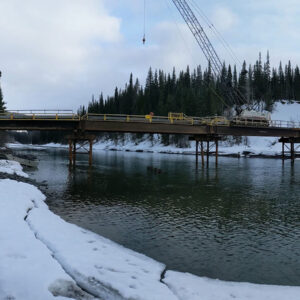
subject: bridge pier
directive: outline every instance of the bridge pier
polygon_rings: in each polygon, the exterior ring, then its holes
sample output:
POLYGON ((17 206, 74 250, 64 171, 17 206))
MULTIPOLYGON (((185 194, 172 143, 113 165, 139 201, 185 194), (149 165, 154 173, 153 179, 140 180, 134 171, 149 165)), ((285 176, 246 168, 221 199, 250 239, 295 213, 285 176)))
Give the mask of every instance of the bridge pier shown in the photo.
POLYGON ((283 162, 286 158, 285 151, 286 147, 290 153, 291 164, 292 163, 293 165, 297 155, 296 152, 296 151, 299 146, 295 149, 295 144, 300 144, 300 138, 292 138, 294 137, 288 138, 283 137, 278 141, 282 143, 282 158, 283 162), (291 144, 290 145, 288 148, 287 144, 291 144))
POLYGON ((211 147, 213 145, 215 145, 215 160, 216 166, 218 166, 219 148, 219 143, 220 137, 217 136, 207 135, 195 136, 189 138, 189 140, 197 142, 196 143, 196 147, 195 151, 196 159, 196 164, 198 167, 199 155, 199 142, 201 149, 200 147, 201 162, 203 168, 205 165, 205 153, 206 155, 206 164, 208 168, 209 166, 209 159, 211 147), (204 143, 206 143, 206 153, 204 150, 204 143))
POLYGON ((74 135, 68 136, 69 144, 69 162, 70 166, 75 166, 76 164, 76 160, 77 150, 81 149, 85 151, 80 153, 82 154, 88 154, 89 156, 89 165, 92 166, 93 158, 93 143, 95 139, 95 136, 89 135, 80 135, 75 133, 74 135), (88 149, 85 147, 88 142, 89 145, 88 149), (81 146, 77 147, 77 145, 78 144, 81 146))

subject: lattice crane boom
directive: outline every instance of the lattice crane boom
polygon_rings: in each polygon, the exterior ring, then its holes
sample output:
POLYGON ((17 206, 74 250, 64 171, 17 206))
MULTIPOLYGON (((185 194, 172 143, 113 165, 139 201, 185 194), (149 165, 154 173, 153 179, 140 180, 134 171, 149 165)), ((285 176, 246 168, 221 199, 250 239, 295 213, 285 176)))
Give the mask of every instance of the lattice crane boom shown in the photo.
POLYGON ((188 4, 185 0, 172 0, 174 4, 178 10, 185 21, 190 30, 194 36, 197 42, 204 54, 207 60, 210 62, 212 70, 215 76, 219 76, 221 72, 222 68, 222 64, 216 52, 204 30, 197 18, 188 4))
MULTIPOLYGON (((205 56, 211 66, 211 69, 216 78, 220 76, 223 66, 223 65, 217 53, 204 30, 199 21, 190 7, 186 0, 172 0, 172 1, 178 10, 192 33, 205 56)), ((247 100, 245 98, 240 92, 239 90, 232 87, 228 84, 224 84, 223 89, 228 98, 230 102, 239 106, 247 104, 247 100)))

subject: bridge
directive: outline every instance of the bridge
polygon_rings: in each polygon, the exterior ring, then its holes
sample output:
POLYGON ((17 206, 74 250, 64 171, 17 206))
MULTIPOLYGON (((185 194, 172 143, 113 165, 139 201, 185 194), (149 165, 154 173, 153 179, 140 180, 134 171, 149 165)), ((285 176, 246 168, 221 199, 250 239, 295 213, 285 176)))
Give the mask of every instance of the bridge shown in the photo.
POLYGON ((286 148, 290 153, 290 157, 293 163, 295 159, 295 144, 300 142, 300 122, 296 122, 279 120, 272 120, 267 123, 261 120, 241 120, 233 122, 228 120, 224 117, 212 116, 214 117, 188 117, 181 114, 170 115, 167 117, 163 116, 141 115, 99 114, 88 114, 80 116, 68 110, 61 110, 57 111, 53 110, 18 110, 0 114, 0 130, 13 130, 64 131, 68 133, 70 162, 75 163, 76 157, 76 146, 79 141, 89 142, 89 162, 92 163, 92 147, 97 133, 102 132, 166 134, 177 134, 189 136, 190 140, 196 140, 196 158, 198 162, 199 151, 198 151, 200 143, 202 164, 204 164, 204 142, 206 147, 207 162, 212 142, 215 146, 216 163, 218 163, 218 143, 221 138, 225 136, 245 136, 278 137, 282 145, 282 158, 285 159, 286 148))

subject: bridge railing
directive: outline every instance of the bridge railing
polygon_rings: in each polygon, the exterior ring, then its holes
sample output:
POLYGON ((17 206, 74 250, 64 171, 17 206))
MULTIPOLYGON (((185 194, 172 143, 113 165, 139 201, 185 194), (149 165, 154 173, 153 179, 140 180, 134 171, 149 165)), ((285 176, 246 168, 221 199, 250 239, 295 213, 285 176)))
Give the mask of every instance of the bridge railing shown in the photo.
POLYGON ((98 121, 108 121, 127 122, 131 122, 154 123, 176 124, 195 125, 208 125, 229 126, 230 122, 224 117, 216 117, 218 116, 210 117, 188 117, 186 116, 183 118, 161 116, 145 115, 137 115, 115 114, 99 114, 89 113, 82 117, 83 120, 98 121))
POLYGON ((285 121, 281 120, 253 119, 248 119, 246 120, 242 119, 234 118, 232 122, 231 123, 232 126, 247 127, 256 127, 263 128, 261 127, 274 128, 279 128, 296 129, 300 129, 300 122, 298 121, 285 121))
POLYGON ((94 121, 105 121, 128 122, 154 123, 167 124, 195 125, 202 126, 228 126, 255 127, 282 128, 300 129, 300 121, 295 121, 272 120, 256 119, 246 119, 235 118, 229 121, 226 117, 220 116, 202 117, 178 116, 175 114, 169 114, 169 116, 139 115, 113 114, 99 114, 89 113, 81 117, 73 112, 72 110, 11 110, 4 113, 0 113, 0 121, 11 120, 46 120, 69 121, 89 120, 94 121))
POLYGON ((229 120, 225 117, 221 116, 201 117, 190 117, 186 116, 182 117, 178 117, 145 115, 137 115, 115 114, 99 114, 89 113, 82 117, 83 120, 100 121, 109 121, 128 122, 159 123, 174 124, 197 125, 206 126, 204 125, 215 126, 231 126, 254 127, 263 127, 286 128, 291 128, 300 129, 300 122, 296 121, 270 120, 263 119, 259 119, 245 120, 237 118, 233 120, 229 120))
POLYGON ((11 110, 4 113, 0 113, 0 120, 52 120, 67 121, 80 120, 80 115, 76 114, 71 110, 11 110))
POLYGON ((300 129, 300 121, 291 121, 275 120, 271 120, 270 123, 269 127, 273 127, 288 128, 300 129))

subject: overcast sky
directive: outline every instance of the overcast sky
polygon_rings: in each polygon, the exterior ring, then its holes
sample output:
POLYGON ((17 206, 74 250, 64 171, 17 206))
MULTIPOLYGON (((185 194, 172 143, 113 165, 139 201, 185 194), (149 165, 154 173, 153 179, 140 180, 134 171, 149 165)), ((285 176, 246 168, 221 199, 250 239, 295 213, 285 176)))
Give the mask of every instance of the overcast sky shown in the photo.
MULTIPOLYGON (((0 0, 0 69, 3 75, 1 83, 5 99, 10 109, 72 109, 76 111, 80 104, 87 104, 93 93, 97 98, 102 90, 105 95, 112 94, 116 86, 123 87, 131 72, 140 78, 143 84, 149 67, 158 68, 170 71, 174 65, 177 70, 199 64, 206 66, 206 62, 201 52, 173 4, 171 0, 146 0, 146 44, 142 45, 143 27, 143 0, 0 0)), ((202 19, 199 19, 216 49, 222 61, 234 63, 245 60, 253 64, 261 51, 264 58, 269 49, 272 64, 277 65, 280 60, 285 63, 290 59, 294 65, 300 64, 300 9, 299 0, 188 0, 197 4, 218 30, 233 50, 238 59, 233 59, 202 19)))

